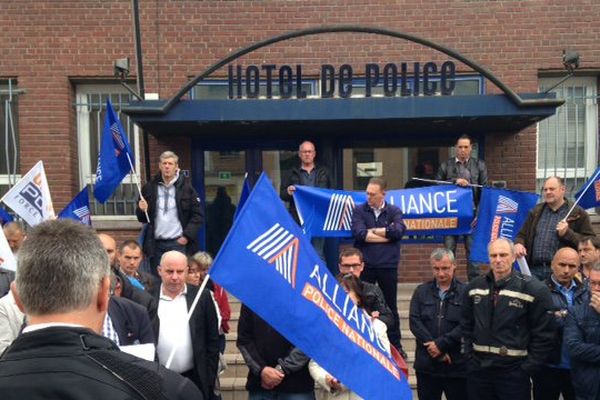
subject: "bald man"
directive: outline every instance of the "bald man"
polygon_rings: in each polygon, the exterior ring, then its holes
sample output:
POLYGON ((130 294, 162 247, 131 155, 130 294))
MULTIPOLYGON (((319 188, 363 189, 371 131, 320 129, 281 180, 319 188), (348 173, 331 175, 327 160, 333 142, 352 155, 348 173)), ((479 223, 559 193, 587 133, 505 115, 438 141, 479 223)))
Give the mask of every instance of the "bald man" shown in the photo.
POLYGON ((587 286, 576 278, 580 263, 580 258, 577 251, 569 247, 566 247, 558 250, 554 256, 551 264, 552 274, 545 282, 550 290, 552 297, 554 318, 558 329, 558 336, 559 340, 549 359, 549 364, 544 365, 540 371, 533 376, 534 400, 558 400, 561 394, 565 400, 576 399, 571 379, 570 362, 567 351, 566 342, 563 342, 563 330, 567 313, 567 309, 575 305, 587 303, 590 295, 587 286))
POLYGON ((160 363, 165 366, 174 347, 176 350, 175 355, 169 368, 192 380, 202 391, 205 399, 209 400, 215 398, 214 390, 217 373, 219 350, 219 343, 218 320, 216 308, 209 291, 205 289, 201 294, 198 302, 188 322, 187 314, 198 292, 198 288, 186 284, 188 271, 188 261, 186 255, 177 251, 167 251, 161 258, 158 272, 162 284, 152 292, 159 302, 158 313, 160 325, 159 329, 157 351, 160 363))

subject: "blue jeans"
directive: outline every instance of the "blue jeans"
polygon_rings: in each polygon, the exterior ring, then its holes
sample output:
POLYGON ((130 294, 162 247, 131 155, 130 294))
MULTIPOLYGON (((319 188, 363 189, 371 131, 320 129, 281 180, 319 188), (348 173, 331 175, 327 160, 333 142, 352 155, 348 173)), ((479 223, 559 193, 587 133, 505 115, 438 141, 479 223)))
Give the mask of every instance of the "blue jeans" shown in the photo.
POLYGON ((259 391, 249 392, 248 400, 315 400, 314 392, 288 393, 279 392, 275 391, 268 391, 259 391))

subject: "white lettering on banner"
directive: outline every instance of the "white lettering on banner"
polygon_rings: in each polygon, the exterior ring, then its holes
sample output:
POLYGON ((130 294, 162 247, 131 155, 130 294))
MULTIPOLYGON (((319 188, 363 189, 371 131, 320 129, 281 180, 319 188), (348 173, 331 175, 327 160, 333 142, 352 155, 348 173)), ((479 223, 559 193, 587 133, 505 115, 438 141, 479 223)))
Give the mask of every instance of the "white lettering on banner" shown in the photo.
MULTIPOLYGON (((457 205, 458 201, 457 194, 457 190, 447 190, 449 191, 412 194, 399 194, 399 206, 404 214, 415 214, 417 215, 437 213, 439 214, 446 213, 458 214, 458 210, 457 205)), ((394 205, 394 198, 392 197, 389 202, 394 205)))
POLYGON ((341 312, 343 317, 360 332, 367 335, 371 341, 376 343, 381 350, 385 351, 385 347, 380 341, 374 330, 371 318, 366 312, 359 311, 359 308, 352 301, 347 293, 342 288, 340 291, 340 286, 335 279, 335 283, 328 286, 328 282, 332 278, 325 270, 322 274, 318 264, 315 264, 314 268, 309 276, 316 284, 324 298, 328 299, 335 308, 341 312), (342 308, 339 304, 338 294, 344 297, 342 308))
POLYGON ((513 236, 515 221, 507 217, 503 217, 502 222, 500 229, 500 236, 506 238, 508 238, 512 240, 513 236))

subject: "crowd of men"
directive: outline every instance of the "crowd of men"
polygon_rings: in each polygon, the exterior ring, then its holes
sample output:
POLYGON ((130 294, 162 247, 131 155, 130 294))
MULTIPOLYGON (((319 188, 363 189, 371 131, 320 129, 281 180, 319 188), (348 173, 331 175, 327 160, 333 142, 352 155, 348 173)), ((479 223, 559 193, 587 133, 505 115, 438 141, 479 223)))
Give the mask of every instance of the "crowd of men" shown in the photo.
MULTIPOLYGON (((27 231, 17 222, 6 224, 3 229, 18 263, 17 275, 0 267, 0 388, 3 398, 63 398, 220 399, 219 375, 230 313, 226 292, 210 279, 202 291, 198 288, 213 260, 208 253, 198 252, 197 234, 204 220, 198 194, 179 170, 177 156, 170 151, 160 155, 159 172, 143 189, 136 216, 147 225, 142 243, 127 238, 118 245, 114 238, 67 220, 47 221, 27 231), (125 353, 143 344, 152 346, 147 362, 125 353)), ((415 366, 419 399, 501 399, 590 399, 600 400, 600 241, 596 238, 587 213, 565 198, 565 185, 560 177, 549 177, 543 185, 543 202, 533 209, 514 242, 501 237, 488 243, 489 271, 482 274, 479 266, 467 266, 468 284, 457 279, 456 237, 445 237, 445 247, 433 249, 429 261, 433 279, 418 286, 410 301, 409 324, 416 341, 415 366), (518 257, 527 257, 533 277, 524 275, 513 267, 518 257)), ((355 207, 352 225, 354 245, 340 250, 337 267, 340 281, 349 277, 357 281, 362 307, 373 318, 382 322, 390 343, 403 357, 396 295, 401 241, 406 229, 399 209, 385 201, 386 182, 381 178, 371 178, 366 188, 367 202, 355 207)), ((313 400, 317 381, 328 398, 359 399, 339 380, 311 364, 309 358, 248 307, 242 305, 238 327, 237 345, 249 369, 246 387, 250 399, 313 400)), ((479 185, 487 184, 486 164, 471 157, 472 139, 461 135, 456 144, 456 155, 441 166, 436 178, 475 190, 473 208, 477 208, 479 185)), ((299 146, 299 165, 282 183, 282 199, 292 200, 296 185, 331 187, 329 171, 315 162, 316 148, 306 140, 299 146)), ((312 244, 322 257, 323 241, 315 240, 312 244)), ((467 237, 463 239, 468 254, 471 241, 467 237)))

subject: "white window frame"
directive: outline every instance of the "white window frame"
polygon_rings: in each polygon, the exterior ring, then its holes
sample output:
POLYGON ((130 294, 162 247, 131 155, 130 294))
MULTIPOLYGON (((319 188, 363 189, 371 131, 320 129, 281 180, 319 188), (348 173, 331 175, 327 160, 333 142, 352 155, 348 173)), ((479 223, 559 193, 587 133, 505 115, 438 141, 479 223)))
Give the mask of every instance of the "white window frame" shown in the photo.
MULTIPOLYGON (((542 121, 537 124, 536 131, 536 176, 537 180, 544 179, 549 176, 556 175, 568 179, 580 178, 583 182, 594 172, 598 164, 598 106, 597 102, 598 90, 597 76, 592 76, 588 77, 572 77, 557 87, 559 88, 576 87, 586 87, 585 104, 585 134, 584 155, 585 161, 583 167, 567 168, 569 167, 552 167, 540 168, 540 130, 541 124, 547 123, 547 120, 542 121)), ((562 77, 550 78, 541 77, 539 81, 540 91, 543 91, 557 83, 562 77)), ((557 116, 553 116, 552 118, 557 118, 557 116)))
MULTIPOLYGON (((76 86, 76 108, 77 130, 79 161, 79 167, 80 189, 89 184, 94 184, 96 179, 95 171, 97 166, 97 159, 91 160, 90 155, 90 113, 84 110, 84 106, 87 102, 87 96, 91 94, 104 94, 108 95, 119 94, 127 94, 126 90, 121 86, 117 84, 80 84, 76 86)), ((135 158, 135 165, 136 171, 140 172, 140 141, 141 137, 138 126, 134 124, 133 133, 136 145, 133 150, 135 158)), ((136 220, 135 214, 129 215, 94 215, 93 220, 136 220)), ((129 174, 123 179, 123 183, 131 184, 135 184, 133 174, 129 174)), ((120 118, 119 110, 115 110, 120 118)))

